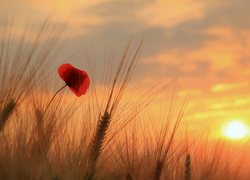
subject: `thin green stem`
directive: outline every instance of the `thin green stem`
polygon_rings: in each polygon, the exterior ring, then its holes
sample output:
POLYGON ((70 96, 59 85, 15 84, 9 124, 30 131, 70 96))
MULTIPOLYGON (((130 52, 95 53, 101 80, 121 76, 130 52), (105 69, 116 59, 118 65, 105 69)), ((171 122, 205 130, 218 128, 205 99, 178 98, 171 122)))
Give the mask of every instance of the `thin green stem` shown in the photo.
POLYGON ((67 86, 67 84, 65 85, 56 92, 50 101, 41 117, 37 123, 36 127, 31 136, 26 146, 26 148, 27 148, 31 141, 31 140, 35 133, 38 128, 38 127, 42 120, 49 107, 57 94, 63 89, 67 86))

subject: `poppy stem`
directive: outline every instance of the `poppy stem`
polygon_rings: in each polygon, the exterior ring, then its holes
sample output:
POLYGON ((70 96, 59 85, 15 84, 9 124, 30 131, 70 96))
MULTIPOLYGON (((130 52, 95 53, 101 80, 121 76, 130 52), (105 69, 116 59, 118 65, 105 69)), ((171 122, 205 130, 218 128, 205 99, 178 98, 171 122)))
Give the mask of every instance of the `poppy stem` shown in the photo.
POLYGON ((38 125, 41 121, 43 118, 43 117, 48 109, 53 100, 58 93, 67 86, 67 84, 65 85, 56 92, 50 101, 45 110, 37 124, 38 125))
POLYGON ((56 95, 63 89, 67 86, 67 84, 65 85, 56 92, 50 101, 45 110, 41 117, 37 123, 35 130, 33 132, 31 137, 30 138, 30 139, 27 144, 26 147, 27 148, 31 141, 31 140, 35 133, 38 128, 38 127, 44 116, 52 102, 56 95))

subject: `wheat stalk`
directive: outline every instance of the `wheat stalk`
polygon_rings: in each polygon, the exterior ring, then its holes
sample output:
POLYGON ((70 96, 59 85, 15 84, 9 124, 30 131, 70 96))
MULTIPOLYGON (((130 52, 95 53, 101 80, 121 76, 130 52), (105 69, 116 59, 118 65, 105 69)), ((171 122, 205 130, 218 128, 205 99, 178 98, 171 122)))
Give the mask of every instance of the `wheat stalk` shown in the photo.
MULTIPOLYGON (((171 105, 169 109, 168 116, 168 123, 164 126, 165 130, 160 133, 164 133, 159 136, 159 139, 157 143, 158 156, 156 164, 154 170, 154 175, 153 173, 154 179, 155 180, 159 180, 162 174, 164 163, 169 157, 173 156, 173 153, 177 150, 178 146, 171 154, 170 151, 171 147, 174 141, 175 137, 176 134, 182 118, 183 116, 185 107, 186 99, 185 100, 181 107, 180 111, 178 115, 171 133, 167 144, 164 150, 164 143, 167 142, 166 137, 168 136, 166 136, 169 129, 168 128, 170 119, 172 116, 174 104, 175 100, 173 99, 171 101, 171 105)), ((174 98, 174 96, 172 97, 174 98)))

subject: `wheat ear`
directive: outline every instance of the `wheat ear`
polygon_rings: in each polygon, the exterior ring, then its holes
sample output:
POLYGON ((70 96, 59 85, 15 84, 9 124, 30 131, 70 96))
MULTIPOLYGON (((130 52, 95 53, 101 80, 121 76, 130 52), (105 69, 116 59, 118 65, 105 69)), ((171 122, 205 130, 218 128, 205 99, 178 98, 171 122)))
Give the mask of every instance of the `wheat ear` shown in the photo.
POLYGON ((186 166, 185 171, 185 180, 191 180, 191 167, 190 154, 187 154, 185 168, 186 166))
POLYGON ((4 128, 6 123, 13 111, 16 105, 16 101, 15 103, 13 99, 11 99, 9 103, 4 107, 0 114, 0 119, 1 117, 0 122, 0 133, 4 128))
POLYGON ((87 177, 88 175, 88 179, 92 179, 94 174, 97 160, 100 155, 102 151, 105 137, 108 128, 110 124, 110 121, 111 117, 107 110, 106 109, 104 114, 99 121, 98 124, 96 131, 91 143, 90 150, 89 165, 90 168, 87 177))
POLYGON ((164 161, 160 160, 158 160, 156 164, 156 166, 154 170, 154 178, 152 179, 156 180, 160 180, 162 173, 164 165, 164 161))

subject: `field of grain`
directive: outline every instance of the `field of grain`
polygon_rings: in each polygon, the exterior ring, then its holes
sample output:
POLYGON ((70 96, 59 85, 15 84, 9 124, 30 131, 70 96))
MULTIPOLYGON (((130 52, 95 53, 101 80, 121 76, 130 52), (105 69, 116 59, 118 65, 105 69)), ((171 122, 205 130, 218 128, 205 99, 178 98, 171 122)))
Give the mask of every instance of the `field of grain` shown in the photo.
MULTIPOLYGON (((100 78, 95 76, 95 65, 91 59, 79 59, 86 62, 84 69, 89 74, 90 86, 86 94, 79 98, 74 95, 67 87, 62 90, 51 100, 55 93, 65 84, 60 78, 56 69, 49 69, 56 55, 60 53, 60 49, 55 49, 65 26, 51 27, 48 19, 41 27, 39 32, 33 36, 33 43, 29 47, 25 44, 26 38, 30 38, 29 32, 24 32, 19 41, 14 45, 12 38, 13 34, 12 29, 1 32, 0 59, 0 179, 69 179, 125 179, 129 180, 146 179, 158 180, 163 179, 181 179, 185 180, 196 179, 202 180, 207 179, 215 180, 246 179, 250 176, 249 172, 248 153, 249 145, 243 142, 239 145, 237 150, 228 142, 221 140, 211 140, 206 128, 187 130, 183 119, 185 115, 185 107, 189 102, 188 97, 183 99, 181 103, 176 103, 178 99, 176 91, 172 86, 172 82, 166 81, 157 82, 143 91, 137 92, 135 88, 131 93, 130 80, 137 75, 133 73, 142 50, 143 39, 137 47, 131 46, 130 41, 125 47, 123 53, 118 59, 114 59, 111 52, 103 69, 103 74, 100 78), (165 95, 167 94, 158 112, 154 110, 154 100, 165 95), (47 40, 45 42, 41 41, 45 36, 47 40), (113 65, 116 61, 117 66, 113 65)), ((58 67, 64 62, 62 61, 53 66, 58 67)))

